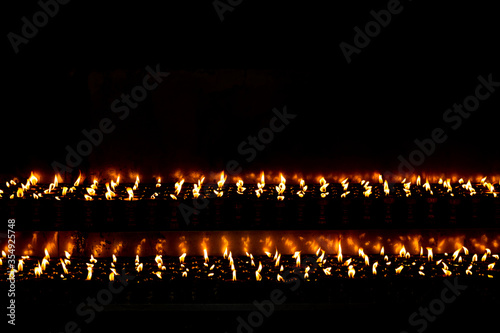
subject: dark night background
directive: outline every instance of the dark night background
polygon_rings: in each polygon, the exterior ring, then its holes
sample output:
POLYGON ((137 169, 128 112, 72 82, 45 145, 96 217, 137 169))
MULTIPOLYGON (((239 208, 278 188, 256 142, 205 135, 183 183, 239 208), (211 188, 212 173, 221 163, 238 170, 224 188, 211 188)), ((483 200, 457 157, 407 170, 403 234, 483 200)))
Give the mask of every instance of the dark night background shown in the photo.
POLYGON ((500 92, 494 93, 455 131, 442 121, 444 111, 474 92, 478 76, 492 73, 494 81, 500 81, 498 38, 500 23, 492 4, 419 1, 402 1, 403 10, 358 54, 353 54, 351 64, 347 63, 339 47, 341 41, 353 44, 355 26, 362 28, 373 19, 369 11, 387 9, 387 1, 342 1, 329 4, 318 2, 273 2, 245 0, 220 21, 211 1, 189 2, 185 1, 165 2, 72 1, 60 6, 58 14, 15 54, 7 37, 8 32, 20 33, 23 15, 30 19, 40 8, 36 1, 10 2, 4 12, 4 89, 1 149, 2 157, 1 174, 25 177, 32 169, 54 174, 50 166, 54 160, 64 163, 66 145, 74 147, 83 139, 82 130, 96 128, 103 117, 112 119, 116 127, 78 168, 87 173, 110 168, 138 171, 145 175, 166 175, 178 169, 189 170, 221 171, 229 159, 242 159, 236 149, 241 142, 268 125, 274 107, 280 110, 286 105, 289 112, 298 115, 251 163, 242 165, 245 171, 271 170, 313 172, 370 172, 397 171, 399 154, 407 157, 416 147, 413 140, 429 138, 434 127, 442 127, 449 136, 415 172, 499 175, 500 162, 497 130, 500 92), (153 68, 157 65, 172 74, 121 122, 110 110, 111 102, 142 82, 147 64, 153 68))

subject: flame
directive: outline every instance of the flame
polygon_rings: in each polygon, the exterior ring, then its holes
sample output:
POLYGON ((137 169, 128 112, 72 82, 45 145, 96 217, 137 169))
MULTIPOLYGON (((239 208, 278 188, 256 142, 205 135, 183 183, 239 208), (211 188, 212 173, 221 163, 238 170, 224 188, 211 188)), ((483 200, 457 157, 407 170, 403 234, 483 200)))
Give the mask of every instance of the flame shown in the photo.
POLYGON ((380 255, 383 256, 384 256, 385 250, 384 251, 384 247, 383 245, 380 251, 380 255))
POLYGON ((23 197, 24 195, 23 188, 18 188, 17 191, 16 196, 19 197, 23 197))
POLYGON ((227 178, 228 177, 224 175, 224 171, 222 171, 220 176, 220 180, 217 182, 218 188, 218 189, 222 189, 227 178))
POLYGON ((433 252, 432 248, 428 247, 427 248, 428 254, 427 258, 428 256, 428 261, 432 261, 433 259, 433 252))
POLYGON ((348 178, 345 178, 345 179, 341 181, 342 187, 343 185, 343 190, 346 191, 349 185, 348 178))
POLYGON ((143 263, 140 263, 140 264, 136 266, 136 268, 137 272, 141 272, 143 269, 143 263))
POLYGON ((404 245, 403 244, 401 251, 400 249, 399 256, 401 257, 405 257, 406 255, 406 250, 404 245))
POLYGON ((244 192, 246 188, 243 187, 244 183, 242 179, 239 179, 236 184, 237 186, 237 193, 239 194, 243 194, 243 192, 244 192))
POLYGON ((350 278, 354 278, 356 272, 353 266, 354 265, 349 265, 348 268, 348 277, 350 278))
POLYGON ((65 257, 68 259, 70 259, 71 255, 68 251, 64 251, 65 253, 65 257))
POLYGON ((265 176, 263 171, 261 174, 261 179, 260 184, 258 181, 257 184, 258 189, 256 191, 255 189, 256 195, 259 198, 262 193, 265 186, 265 176))
POLYGON ((276 267, 278 267, 280 262, 281 254, 279 254, 276 259, 275 266, 276 267))
POLYGON ((206 263, 208 263, 209 259, 207 252, 207 250, 205 247, 203 251, 204 253, 205 264, 206 263))
POLYGON ((477 254, 474 254, 472 258, 472 262, 476 262, 478 259, 478 258, 477 254))
POLYGON ((416 183, 417 186, 420 186, 421 185, 421 181, 420 174, 417 178, 416 183))
POLYGON ((139 176, 137 174, 136 179, 136 180, 133 187, 133 190, 137 190, 138 187, 140 182, 139 176))
POLYGON ((91 253, 91 257, 89 261, 92 263, 97 263, 97 258, 96 260, 92 254, 91 253))
POLYGON ((383 183, 383 178, 381 174, 380 173, 378 179, 379 183, 383 183))
POLYGON ((162 265, 163 267, 162 255, 156 255, 155 259, 155 263, 156 262, 159 269, 161 269, 162 265))
POLYGON ((187 277, 187 271, 183 271, 185 272, 182 272, 182 277, 187 277))
POLYGON ((179 258, 180 263, 183 264, 186 256, 186 253, 183 253, 179 258))
POLYGON ((110 184, 106 182, 105 184, 106 188, 105 198, 108 200, 110 200, 117 195, 111 190, 110 185, 110 184))
POLYGON ((226 247, 223 254, 223 258, 226 259, 228 255, 228 248, 226 247))
POLYGON ((36 185, 38 181, 38 179, 34 174, 32 170, 31 173, 31 174, 29 178, 28 177, 28 181, 33 185, 36 185))
POLYGON ((24 262, 23 259, 19 259, 18 262, 18 269, 16 269, 20 272, 23 271, 23 266, 24 262))
POLYGON ((495 263, 492 263, 488 265, 488 270, 493 270, 495 265, 495 263))
POLYGON ((375 262, 372 267, 372 273, 373 275, 377 275, 377 270, 378 262, 375 262))
POLYGON ((431 187, 428 181, 427 179, 423 186, 427 192, 428 190, 432 196, 433 194, 433 193, 431 189, 431 187))
POLYGON ((338 254, 337 256, 338 262, 342 262, 343 261, 342 250, 341 244, 339 241, 338 254))
POLYGON ((329 186, 329 182, 328 184, 323 176, 320 180, 320 192, 326 192, 326 188, 329 186))
POLYGON ((301 189, 298 192, 297 190, 297 194, 299 197, 303 197, 305 193, 306 190, 307 192, 307 186, 305 185, 305 181, 302 179, 300 179, 300 181, 299 185, 301 189))
POLYGON ((39 261, 38 262, 38 266, 35 267, 34 271, 35 277, 40 277, 43 271, 42 272, 42 268, 39 261))
POLYGON ((109 281, 114 281, 114 275, 115 275, 112 271, 109 275, 109 281))
POLYGON ((459 255, 461 249, 459 249, 455 251, 452 256, 452 259, 455 261, 459 255))
POLYGON ((64 263, 63 259, 60 259, 61 265, 65 274, 68 274, 68 270, 67 270, 65 262, 64 263))
POLYGON ((384 191, 385 195, 389 195, 390 193, 390 188, 389 188, 387 180, 385 180, 384 183, 384 191))
POLYGON ((399 265, 399 267, 395 269, 396 273, 396 274, 400 274, 404 267, 402 264, 400 267, 399 265))
POLYGON ((327 267, 329 268, 324 268, 323 271, 325 274, 326 275, 328 276, 331 275, 331 267, 327 267))
POLYGON ((309 274, 308 273, 310 269, 310 267, 308 266, 306 266, 304 274, 304 279, 305 279, 309 278, 309 274))
POLYGON ((317 262, 319 263, 323 262, 325 254, 325 251, 320 248, 317 250, 321 250, 322 253, 320 257, 317 258, 317 262))
POLYGON ((81 179, 81 173, 80 171, 79 176, 75 182, 74 183, 74 187, 75 187, 79 186, 81 179))
POLYGON ((281 180, 280 184, 277 186, 275 186, 276 191, 278 196, 277 197, 278 200, 283 200, 284 198, 283 194, 286 188, 285 182, 286 184, 286 179, 284 178, 282 174, 280 174, 281 180))
POLYGON ((156 188, 157 187, 161 187, 161 178, 160 176, 157 180, 156 188))
POLYGON ((285 281, 283 277, 279 274, 277 274, 277 281, 280 282, 284 282, 285 281))
POLYGON ((44 259, 50 260, 50 256, 48 251, 46 247, 44 250, 45 255, 44 259))
POLYGON ((301 251, 295 251, 295 252, 292 258, 295 258, 296 260, 296 267, 300 267, 301 263, 300 254, 301 251))
POLYGON ((132 200, 134 196, 133 189, 129 187, 127 187, 126 190, 128 194, 128 199, 126 199, 130 201, 132 200))
POLYGON ((86 194, 84 194, 84 197, 86 201, 92 201, 93 199, 90 195, 86 194))
POLYGON ((88 264, 87 262, 87 266, 88 274, 86 280, 91 280, 92 276, 93 268, 93 264, 88 264))
POLYGON ((174 188, 175 186, 175 194, 177 197, 180 193, 182 188, 183 182, 184 184, 184 179, 179 180, 181 181, 175 183, 174 188))

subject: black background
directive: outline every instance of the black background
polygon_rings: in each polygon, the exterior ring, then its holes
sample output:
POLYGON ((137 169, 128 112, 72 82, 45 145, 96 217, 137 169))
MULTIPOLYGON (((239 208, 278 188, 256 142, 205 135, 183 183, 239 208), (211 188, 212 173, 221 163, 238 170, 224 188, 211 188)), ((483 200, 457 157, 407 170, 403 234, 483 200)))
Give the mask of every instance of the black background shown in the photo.
POLYGON ((20 35, 23 15, 30 20, 40 8, 36 1, 9 2, 4 13, 4 96, 1 147, 2 156, 1 175, 25 178, 31 169, 52 176, 52 161, 64 162, 67 144, 74 148, 84 137, 80 131, 96 128, 101 118, 111 118, 116 126, 77 168, 88 174, 110 169, 139 173, 145 177, 160 175, 167 177, 177 170, 222 171, 229 159, 244 160, 236 149, 241 142, 268 125, 275 107, 298 115, 252 162, 242 164, 245 173, 266 170, 315 174, 398 171, 399 155, 406 157, 416 148, 414 140, 429 138, 435 127, 445 128, 448 137, 414 172, 453 175, 498 175, 500 164, 497 130, 498 91, 488 99, 456 131, 443 121, 443 112, 473 93, 480 75, 500 81, 498 41, 499 24, 493 4, 419 1, 402 1, 402 13, 392 16, 391 22, 348 64, 339 46, 341 42, 353 43, 355 25, 363 29, 372 18, 369 11, 387 9, 387 1, 298 2, 246 0, 225 15, 222 23, 211 1, 188 2, 182 1, 171 2, 73 1, 59 7, 59 11, 16 55, 7 37, 9 31, 20 35), (141 83, 147 64, 153 68, 157 65, 172 74, 121 122, 110 110, 111 102, 141 83))

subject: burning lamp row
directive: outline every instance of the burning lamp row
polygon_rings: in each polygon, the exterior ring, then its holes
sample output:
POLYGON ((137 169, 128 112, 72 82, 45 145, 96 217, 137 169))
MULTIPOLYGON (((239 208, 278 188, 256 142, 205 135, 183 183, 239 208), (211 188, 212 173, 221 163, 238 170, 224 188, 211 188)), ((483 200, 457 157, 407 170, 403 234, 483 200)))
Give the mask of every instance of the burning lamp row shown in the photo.
MULTIPOLYGON (((440 195, 452 196, 459 195, 473 196, 479 194, 497 197, 499 184, 494 184, 487 181, 487 177, 483 177, 478 184, 472 184, 470 178, 466 183, 461 177, 456 184, 451 184, 451 178, 439 179, 437 183, 431 185, 427 179, 423 184, 419 175, 413 184, 411 180, 402 179, 397 189, 391 189, 387 181, 380 174, 377 182, 373 184, 366 180, 361 180, 357 183, 353 183, 347 177, 332 187, 323 176, 318 183, 306 185, 305 179, 299 179, 298 184, 294 185, 287 190, 286 179, 281 173, 277 185, 266 185, 266 178, 264 172, 250 189, 244 186, 244 179, 237 180, 233 187, 236 195, 253 195, 258 198, 265 193, 270 196, 275 196, 277 200, 285 200, 285 194, 301 198, 315 191, 322 198, 338 195, 342 198, 349 197, 357 194, 367 197, 377 197, 393 195, 409 197, 413 195, 440 195)), ((139 191, 140 179, 137 174, 134 184, 120 185, 120 176, 102 185, 97 178, 89 185, 81 185, 81 174, 72 186, 60 186, 57 174, 54 178, 54 181, 46 186, 37 186, 38 178, 32 173, 25 183, 19 183, 13 179, 5 182, 5 186, 0 191, 0 197, 4 196, 10 199, 21 198, 31 198, 36 199, 48 197, 58 200, 75 197, 89 201, 97 199, 111 200, 115 199, 128 200, 165 198, 175 200, 179 198, 199 198, 203 191, 205 197, 222 197, 228 192, 229 188, 226 184, 227 176, 222 172, 218 181, 212 186, 204 186, 205 177, 201 176, 196 183, 191 184, 183 189, 185 179, 179 179, 172 187, 163 185, 160 178, 158 178, 153 190, 145 196, 144 191, 139 191)))
POLYGON ((155 256, 142 258, 137 254, 134 258, 113 256, 109 258, 95 258, 92 254, 88 260, 73 259, 67 250, 64 257, 53 260, 46 248, 44 258, 35 258, 28 256, 19 257, 16 265, 5 263, 7 255, 4 251, 0 260, 0 269, 3 273, 4 279, 14 279, 21 280, 43 278, 47 279, 104 280, 113 281, 116 276, 124 272, 128 275, 133 274, 143 280, 170 280, 186 278, 200 278, 233 281, 241 280, 272 281, 285 282, 289 273, 300 274, 307 280, 315 280, 327 278, 361 278, 378 277, 387 278, 395 276, 401 276, 417 278, 435 278, 453 276, 473 276, 481 278, 494 278, 498 276, 498 254, 493 254, 487 247, 483 255, 471 254, 466 246, 459 248, 453 254, 435 255, 432 248, 421 249, 419 253, 411 255, 403 246, 397 255, 386 255, 383 246, 377 255, 367 255, 360 247, 356 256, 343 256, 342 247, 340 243, 336 254, 327 254, 320 246, 314 255, 304 255, 299 251, 295 251, 293 255, 284 255, 276 249, 273 253, 266 251, 264 255, 255 256, 248 252, 242 257, 233 257, 232 252, 226 248, 221 256, 209 257, 205 248, 203 257, 189 257, 185 251, 178 257, 164 257, 160 253, 155 256))

